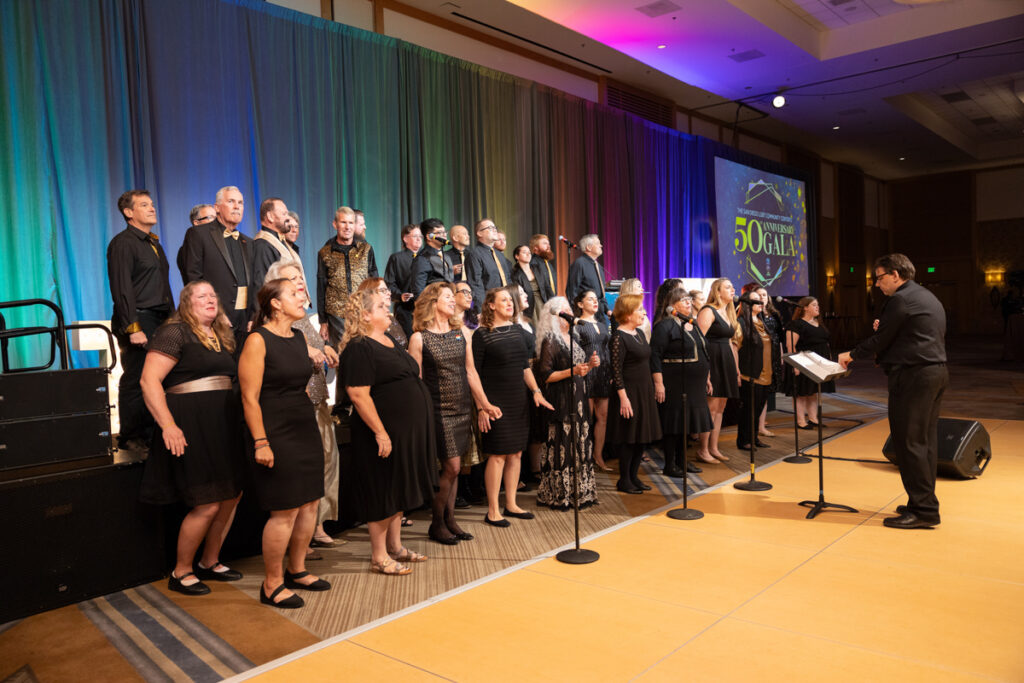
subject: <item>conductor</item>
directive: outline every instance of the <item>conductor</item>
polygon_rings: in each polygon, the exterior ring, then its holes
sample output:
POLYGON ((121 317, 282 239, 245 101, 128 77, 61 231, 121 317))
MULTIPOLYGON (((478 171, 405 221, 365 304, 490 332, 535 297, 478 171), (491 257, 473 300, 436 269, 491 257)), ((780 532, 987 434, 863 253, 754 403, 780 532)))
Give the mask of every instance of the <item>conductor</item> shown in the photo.
POLYGON ((897 507, 898 516, 883 519, 884 526, 902 529, 930 528, 940 524, 939 505, 935 492, 938 449, 938 420, 942 395, 948 385, 944 339, 946 316, 942 305, 932 293, 914 281, 915 268, 907 256, 897 253, 880 257, 874 263, 874 283, 888 298, 883 306, 875 334, 850 351, 839 354, 838 362, 845 368, 854 360, 876 358, 888 377, 888 417, 895 458, 908 498, 907 505, 897 507))

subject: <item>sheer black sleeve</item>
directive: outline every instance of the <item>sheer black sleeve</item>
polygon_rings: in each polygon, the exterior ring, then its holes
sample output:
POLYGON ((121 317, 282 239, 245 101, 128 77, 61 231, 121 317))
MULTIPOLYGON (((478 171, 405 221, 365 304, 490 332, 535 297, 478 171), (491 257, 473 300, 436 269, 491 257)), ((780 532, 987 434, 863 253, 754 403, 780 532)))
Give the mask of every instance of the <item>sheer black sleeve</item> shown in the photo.
POLYGON ((623 368, 626 354, 625 343, 622 333, 616 331, 611 334, 609 345, 610 363, 610 378, 612 387, 615 391, 625 388, 623 373, 623 368))
POLYGON ((161 326, 148 343, 147 350, 159 352, 180 361, 183 347, 190 337, 194 337, 185 324, 167 324, 161 326))

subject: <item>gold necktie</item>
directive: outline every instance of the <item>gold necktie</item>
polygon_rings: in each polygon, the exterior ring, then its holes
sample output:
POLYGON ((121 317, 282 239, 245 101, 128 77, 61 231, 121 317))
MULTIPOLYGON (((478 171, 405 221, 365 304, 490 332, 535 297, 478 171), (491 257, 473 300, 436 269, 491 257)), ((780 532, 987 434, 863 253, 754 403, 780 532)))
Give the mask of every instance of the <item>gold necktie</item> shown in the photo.
POLYGON ((158 236, 152 233, 148 233, 148 240, 149 244, 155 255, 159 256, 159 252, 156 246, 158 242, 158 236))
POLYGON ((223 237, 227 238, 230 237, 237 241, 239 237, 239 233, 237 230, 225 229, 223 232, 223 237))
POLYGON ((556 292, 557 290, 552 271, 549 263, 545 258, 544 262, 549 276, 549 280, 552 292, 556 292))
POLYGON ((465 263, 465 251, 459 251, 460 263, 461 267, 460 272, 459 281, 463 281, 463 282, 467 280, 466 274, 465 263))
POLYGON ((495 249, 491 246, 492 255, 498 270, 498 271, 503 287, 508 285, 504 270, 500 262, 495 249))

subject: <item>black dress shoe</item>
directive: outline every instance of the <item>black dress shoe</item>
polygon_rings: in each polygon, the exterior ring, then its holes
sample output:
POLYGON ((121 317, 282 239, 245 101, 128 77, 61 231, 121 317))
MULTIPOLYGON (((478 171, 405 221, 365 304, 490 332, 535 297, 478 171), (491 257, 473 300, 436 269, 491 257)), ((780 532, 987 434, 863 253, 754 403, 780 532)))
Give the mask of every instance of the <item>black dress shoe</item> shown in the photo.
POLYGON ((280 608, 291 609, 300 608, 304 606, 304 600, 299 596, 294 594, 288 598, 275 602, 274 598, 287 587, 282 583, 278 588, 273 591, 268 598, 265 594, 264 587, 261 583, 260 592, 260 603, 269 605, 280 608))
POLYGON ((896 507, 896 511, 898 515, 901 515, 906 513, 910 511, 907 505, 899 505, 896 507))
POLYGON ((528 520, 534 519, 534 514, 528 511, 520 512, 512 512, 507 509, 503 509, 502 514, 507 517, 511 517, 519 519, 528 520))
POLYGON ((677 478, 683 477, 685 473, 680 469, 676 467, 666 467, 663 471, 664 476, 672 477, 677 478))
POLYGON ((687 462, 686 468, 688 473, 702 473, 703 469, 692 462, 687 462))
POLYGON ((806 423, 808 424, 800 425, 798 423, 797 427, 802 430, 812 430, 817 428, 817 424, 815 423, 806 423))
POLYGON ((634 486, 642 491, 647 491, 651 490, 651 486, 647 485, 641 481, 638 480, 633 482, 634 486))
POLYGON ((912 512, 907 512, 895 517, 884 518, 883 523, 886 527, 904 529, 931 528, 938 525, 939 521, 930 521, 922 519, 912 512))
POLYGON ((469 533, 464 531, 457 532, 459 533, 454 533, 455 538, 459 541, 469 541, 474 539, 473 535, 469 533))
POLYGON ((318 578, 317 580, 307 584, 301 583, 295 580, 311 575, 308 571, 305 571, 293 574, 286 570, 284 573, 284 586, 293 590, 297 589, 313 591, 326 591, 330 589, 331 585, 328 581, 318 578))
POLYGON ((174 591, 187 595, 195 596, 208 594, 212 591, 209 587, 200 581, 189 585, 182 584, 181 580, 189 576, 196 576, 192 571, 180 577, 175 577, 172 572, 168 580, 168 589, 174 591))
POLYGON ((642 490, 636 487, 632 483, 626 484, 620 483, 616 483, 616 489, 621 492, 629 494, 641 494, 644 492, 642 490))
POLYGON ((214 567, 209 568, 205 568, 196 563, 194 574, 200 579, 204 581, 209 580, 213 580, 225 582, 236 581, 243 578, 243 573, 229 568, 224 565, 225 570, 220 572, 215 571, 214 567))
POLYGON ((489 525, 501 528, 505 528, 511 526, 510 522, 506 519, 496 520, 491 520, 486 512, 485 514, 484 521, 489 525))
POLYGON ((454 501, 454 509, 466 509, 471 507, 471 503, 459 494, 454 501))

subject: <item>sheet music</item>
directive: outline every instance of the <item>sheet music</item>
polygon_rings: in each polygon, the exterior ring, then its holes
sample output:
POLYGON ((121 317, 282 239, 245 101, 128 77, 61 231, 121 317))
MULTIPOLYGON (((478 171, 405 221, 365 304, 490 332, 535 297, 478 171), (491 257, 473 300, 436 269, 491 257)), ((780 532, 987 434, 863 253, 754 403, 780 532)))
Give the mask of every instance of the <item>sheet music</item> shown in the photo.
POLYGON ((810 351, 806 351, 784 356, 786 363, 796 368, 818 383, 829 381, 837 377, 847 376, 850 372, 837 363, 810 351))

